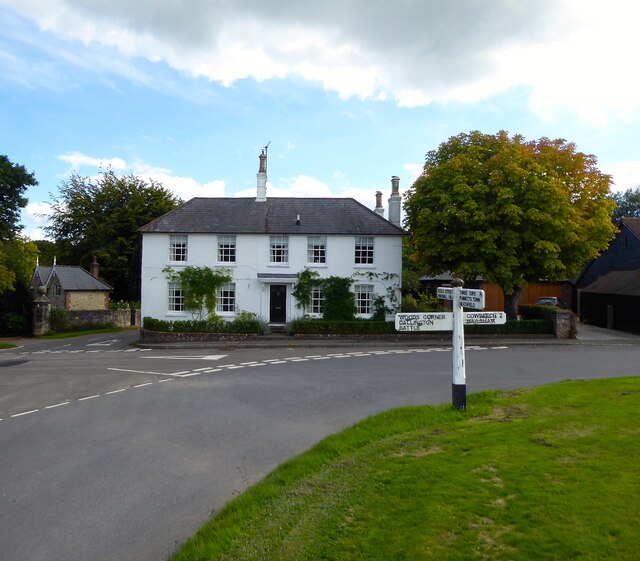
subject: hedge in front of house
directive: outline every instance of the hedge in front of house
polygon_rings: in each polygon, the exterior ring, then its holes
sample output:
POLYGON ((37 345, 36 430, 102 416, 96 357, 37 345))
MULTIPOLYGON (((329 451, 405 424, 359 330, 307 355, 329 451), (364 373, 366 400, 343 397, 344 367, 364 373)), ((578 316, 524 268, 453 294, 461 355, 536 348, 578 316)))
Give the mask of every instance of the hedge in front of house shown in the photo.
POLYGON ((307 334, 390 334, 396 333, 393 322, 365 320, 332 320, 314 319, 312 320, 297 320, 293 321, 291 331, 294 335, 307 334))
POLYGON ((524 319, 516 321, 514 320, 508 321, 504 324, 476 325, 466 325, 464 329, 465 334, 491 335, 542 334, 553 334, 553 321, 546 319, 524 319))
POLYGON ((259 320, 239 319, 229 322, 222 320, 208 321, 210 320, 186 320, 172 321, 160 320, 146 316, 143 320, 143 328, 150 331, 163 332, 204 333, 244 333, 261 334, 261 326, 259 320))
POLYGON ((522 304, 518 306, 518 313, 523 320, 547 320, 553 322, 556 314, 558 311, 562 311, 561 309, 553 306, 540 305, 536 304, 522 304))

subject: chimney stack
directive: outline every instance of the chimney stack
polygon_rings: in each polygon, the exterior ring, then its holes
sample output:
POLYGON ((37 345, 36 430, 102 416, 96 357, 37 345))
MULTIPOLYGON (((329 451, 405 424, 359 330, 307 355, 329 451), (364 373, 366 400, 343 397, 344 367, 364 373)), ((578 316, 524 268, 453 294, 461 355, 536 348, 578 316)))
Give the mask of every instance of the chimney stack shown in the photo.
POLYGON ((382 205, 382 197, 383 193, 381 191, 377 191, 376 194, 376 206, 374 210, 374 212, 375 212, 381 216, 384 216, 384 209, 382 205))
POLYGON ((257 193, 256 202, 265 202, 266 200, 267 167, 267 147, 263 148, 259 157, 260 164, 259 165, 259 171, 257 175, 257 193))
POLYGON ((392 190, 390 198, 388 199, 389 209, 389 216, 388 220, 393 224, 401 228, 401 197, 399 193, 399 177, 393 175, 391 179, 392 190))
POLYGON ((93 255, 95 256, 92 256, 92 261, 90 265, 90 271, 89 271, 91 275, 92 276, 97 279, 99 278, 99 265, 97 261, 97 256, 93 255))

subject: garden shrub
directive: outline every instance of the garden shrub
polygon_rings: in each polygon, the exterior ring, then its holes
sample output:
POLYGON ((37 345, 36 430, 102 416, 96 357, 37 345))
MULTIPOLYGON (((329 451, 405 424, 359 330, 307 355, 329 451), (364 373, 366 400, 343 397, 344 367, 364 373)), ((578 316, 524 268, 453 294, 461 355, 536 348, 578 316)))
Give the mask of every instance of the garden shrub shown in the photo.
POLYGON ((149 317, 143 318, 143 328, 150 331, 163 332, 202 333, 250 333, 261 334, 261 326, 259 321, 255 319, 249 319, 239 318, 231 322, 223 320, 185 320, 173 321, 161 320, 149 317))
POLYGON ((313 320, 296 320, 292 322, 291 332, 294 334, 384 334, 395 333, 395 327, 393 322, 366 320, 352 320, 348 321, 336 320, 315 319, 313 320))

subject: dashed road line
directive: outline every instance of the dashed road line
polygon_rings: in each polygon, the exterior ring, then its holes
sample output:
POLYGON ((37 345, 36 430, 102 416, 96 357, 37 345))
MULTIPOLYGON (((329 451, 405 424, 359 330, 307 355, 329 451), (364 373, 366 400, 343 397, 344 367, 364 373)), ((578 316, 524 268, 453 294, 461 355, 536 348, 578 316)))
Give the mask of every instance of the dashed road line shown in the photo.
POLYGON ((33 409, 35 410, 31 410, 23 412, 10 415, 11 418, 15 418, 25 416, 30 414, 35 413, 39 411, 39 409, 33 409))
POLYGON ((67 405, 71 402, 69 401, 64 401, 66 402, 61 402, 56 404, 50 405, 45 407, 44 409, 51 409, 56 408, 67 405))
MULTIPOLYGON (((76 402, 86 401, 109 395, 121 393, 130 389, 146 387, 158 383, 174 381, 178 378, 185 378, 231 370, 272 365, 287 364, 312 360, 326 360, 346 358, 356 358, 374 356, 431 352, 452 352, 452 347, 437 347, 425 349, 401 349, 379 350, 366 352, 362 351, 355 351, 347 353, 329 353, 325 355, 308 355, 304 357, 289 357, 282 359, 265 359, 261 361, 250 361, 238 364, 221 365, 217 368, 205 367, 184 371, 166 373, 109 367, 108 370, 141 374, 163 376, 160 380, 145 382, 127 387, 121 388, 98 394, 77 398, 76 402)), ((35 409, 10 415, 6 418, 17 418, 36 413, 40 411, 58 408, 71 404, 75 400, 69 400, 46 406, 41 409, 35 409)), ((508 349, 508 346, 466 346, 466 350, 501 350, 508 349)), ((70 352, 68 351, 48 351, 52 353, 70 352)), ((30 354, 39 354, 44 351, 38 351, 30 354)), ((110 352, 129 352, 127 351, 106 351, 110 352)), ((130 349, 134 352, 138 349, 130 349)))

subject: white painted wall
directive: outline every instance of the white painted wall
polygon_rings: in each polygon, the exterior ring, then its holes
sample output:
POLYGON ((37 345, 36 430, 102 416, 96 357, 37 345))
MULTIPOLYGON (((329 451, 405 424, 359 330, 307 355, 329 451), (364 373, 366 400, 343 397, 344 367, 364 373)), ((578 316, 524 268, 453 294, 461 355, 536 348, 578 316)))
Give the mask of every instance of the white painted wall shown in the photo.
MULTIPOLYGON (((387 281, 377 278, 372 280, 363 278, 355 283, 373 285, 375 294, 387 295, 387 286, 397 285, 397 302, 399 306, 402 262, 402 236, 388 236, 374 237, 374 266, 354 265, 355 236, 327 236, 326 264, 307 264, 307 235, 289 235, 289 264, 274 264, 269 262, 269 235, 236 234, 236 264, 217 263, 217 236, 212 234, 188 234, 188 262, 169 263, 169 234, 145 233, 143 237, 142 276, 142 317, 149 316, 158 319, 191 319, 190 312, 168 312, 168 281, 163 269, 169 265, 176 269, 186 266, 222 267, 230 269, 236 286, 236 302, 239 310, 256 313, 262 320, 269 321, 269 282, 261 282, 258 278, 258 273, 277 274, 297 274, 307 267, 318 272, 321 277, 337 276, 348 277, 356 273, 397 274, 396 278, 387 281)), ((288 280, 283 282, 270 281, 274 284, 287 284, 287 321, 300 317, 302 313, 291 293, 295 280, 288 280)), ((218 314, 232 319, 236 314, 218 314)))

